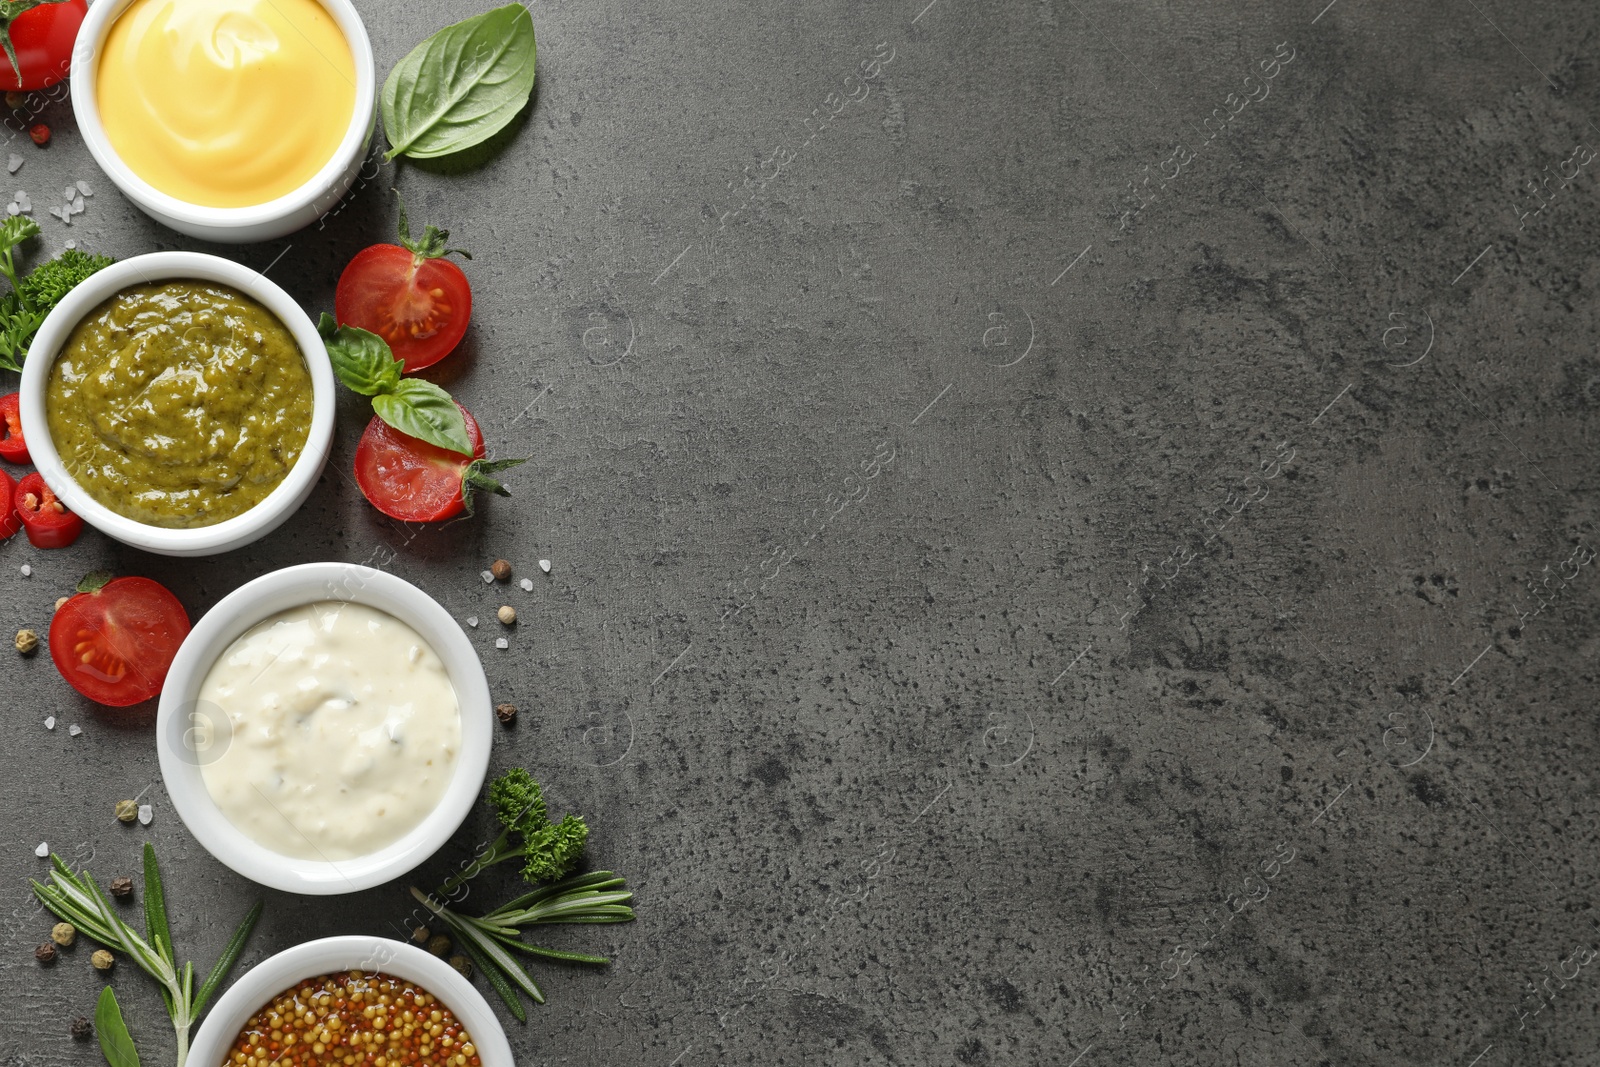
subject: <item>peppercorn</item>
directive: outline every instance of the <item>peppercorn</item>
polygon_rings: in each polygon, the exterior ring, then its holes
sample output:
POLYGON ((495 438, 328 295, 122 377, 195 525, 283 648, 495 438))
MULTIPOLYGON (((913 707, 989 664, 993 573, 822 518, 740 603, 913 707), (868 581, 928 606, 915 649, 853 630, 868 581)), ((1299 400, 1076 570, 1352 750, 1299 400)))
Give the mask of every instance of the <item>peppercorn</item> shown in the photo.
POLYGON ((109 889, 113 897, 121 899, 130 898, 133 894, 134 888, 132 879, 126 876, 113 878, 110 882, 109 889))
POLYGON ((490 569, 492 576, 499 581, 507 581, 512 575, 512 566, 506 559, 498 559, 493 562, 490 569))
POLYGON ((15 638, 14 645, 17 651, 25 656, 31 656, 37 649, 40 643, 37 633, 31 629, 24 629, 18 631, 15 638))
POLYGON ((414 942, 418 944, 426 944, 429 940, 431 936, 429 929, 425 926, 419 926, 412 932, 411 937, 414 942))
POLYGON ((138 803, 133 800, 119 800, 114 807, 115 816, 121 823, 130 824, 136 821, 138 817, 138 803))
POLYGON ((74 943, 77 931, 71 923, 61 922, 52 927, 51 938, 55 944, 64 948, 69 947, 74 943))
POLYGON ((448 964, 464 977, 469 979, 472 977, 473 969, 472 963, 467 957, 460 955, 450 957, 448 964))
POLYGON ((503 703, 496 705, 495 711, 498 719, 501 724, 509 727, 514 724, 517 716, 517 709, 515 705, 508 703, 503 703))
POLYGON ((69 1027, 72 1038, 79 1040, 88 1039, 93 1033, 93 1028, 89 1020, 85 1017, 79 1016, 74 1019, 69 1027))
POLYGON ((41 123, 33 125, 29 130, 29 135, 35 144, 42 147, 48 143, 51 137, 51 129, 46 125, 41 123))
POLYGON ((9 91, 5 93, 5 102, 6 106, 14 110, 21 109, 27 104, 28 98, 26 92, 14 91, 9 91))
POLYGON ((116 960, 110 951, 103 949, 98 949, 91 955, 91 963, 95 969, 103 972, 111 970, 116 960))
POLYGON ((515 623, 517 617, 515 609, 508 604, 499 608, 497 613, 497 617, 502 624, 509 626, 515 623))
POLYGON ((444 958, 449 955, 452 945, 451 939, 443 934, 431 937, 427 943, 427 951, 440 958, 444 958))
POLYGON ((35 949, 34 954, 36 960, 42 964, 50 964, 57 958, 57 950, 56 946, 53 942, 47 941, 42 943, 35 949))

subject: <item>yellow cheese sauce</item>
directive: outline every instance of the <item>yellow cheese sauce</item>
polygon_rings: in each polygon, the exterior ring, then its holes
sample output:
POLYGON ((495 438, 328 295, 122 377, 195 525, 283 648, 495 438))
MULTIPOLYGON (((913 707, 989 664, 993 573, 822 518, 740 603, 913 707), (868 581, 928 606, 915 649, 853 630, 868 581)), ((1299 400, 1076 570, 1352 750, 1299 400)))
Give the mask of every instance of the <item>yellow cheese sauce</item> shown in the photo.
POLYGON ((112 24, 98 66, 97 101, 107 138, 128 167, 157 190, 191 204, 214 207, 242 207, 262 204, 287 194, 309 181, 331 158, 350 125, 356 95, 355 66, 350 46, 330 14, 315 0, 135 0, 112 24))

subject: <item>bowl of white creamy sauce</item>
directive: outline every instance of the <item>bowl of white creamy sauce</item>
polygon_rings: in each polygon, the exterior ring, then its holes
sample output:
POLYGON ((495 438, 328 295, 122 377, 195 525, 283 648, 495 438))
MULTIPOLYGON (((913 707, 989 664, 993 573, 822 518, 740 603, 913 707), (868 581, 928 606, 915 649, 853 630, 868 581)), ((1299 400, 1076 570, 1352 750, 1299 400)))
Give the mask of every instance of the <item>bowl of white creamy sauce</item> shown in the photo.
POLYGON ((397 878, 427 859, 451 837, 475 802, 487 770, 493 716, 487 683, 472 644, 444 608, 415 586, 385 572, 350 564, 320 563, 287 568, 250 581, 202 617, 181 646, 163 689, 157 715, 158 754, 165 783, 180 817, 208 851, 237 872, 271 887, 306 894, 350 893, 397 878))

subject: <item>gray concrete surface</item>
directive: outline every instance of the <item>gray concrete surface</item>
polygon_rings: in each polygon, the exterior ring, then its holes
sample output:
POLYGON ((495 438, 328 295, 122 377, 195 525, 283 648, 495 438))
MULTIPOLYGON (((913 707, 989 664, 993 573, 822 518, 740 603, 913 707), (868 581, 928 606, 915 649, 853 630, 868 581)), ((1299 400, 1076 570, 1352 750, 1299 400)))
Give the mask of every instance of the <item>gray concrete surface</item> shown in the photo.
MULTIPOLYGON (((391 232, 390 183, 470 250, 478 304, 469 343, 439 376, 482 420, 495 453, 533 456, 476 521, 418 531, 382 520, 348 478, 362 404, 348 398, 328 475, 294 523, 250 549, 191 564, 143 556, 91 534, 67 552, 0 547, 4 627, 47 624, 51 602, 92 566, 158 577, 198 616, 239 583, 287 563, 382 558, 463 618, 512 602, 523 618, 504 653, 490 624, 473 631, 497 696, 525 709, 493 761, 528 766, 594 827, 592 858, 634 881, 640 922, 551 937, 614 955, 608 971, 542 970, 551 1001, 508 1032, 528 1064, 1600 1064, 1600 971, 1576 963, 1599 946, 1595 699, 1600 567, 1576 565, 1596 543, 1600 169, 1573 146, 1598 147, 1600 14, 1582 2, 1304 0, 1191 5, 1065 0, 600 5, 540 0, 537 101, 502 151, 466 174, 388 165, 326 225, 265 246, 224 249, 322 310, 347 257, 391 232), (476 575, 496 555, 536 579, 533 592, 488 590, 476 575), (867 82, 852 76, 876 53, 893 57, 867 82)), ((311 936, 394 929, 409 911, 403 884, 327 902, 259 892, 197 848, 163 793, 147 714, 97 711, 68 692, 45 659, 2 658, 0 1043, 8 1064, 97 1063, 66 1031, 100 985, 81 952, 43 973, 29 954, 48 928, 24 895, 43 840, 107 878, 130 871, 146 839, 165 857, 181 949, 207 963, 249 900, 268 903, 246 963, 311 936), (115 824, 112 802, 136 794, 156 807, 149 829, 115 824)), ((99 176, 60 105, 53 142, 12 179, 32 194, 51 250, 68 238, 118 256, 192 244, 146 221, 99 176), (42 213, 54 189, 83 176, 98 190, 70 231, 42 213)), ((433 28, 476 8, 368 2, 381 70, 433 28)), ((150 1065, 172 1062, 155 990, 126 966, 114 978, 150 1065)), ((416 880, 439 877, 487 828, 477 815, 416 880)))

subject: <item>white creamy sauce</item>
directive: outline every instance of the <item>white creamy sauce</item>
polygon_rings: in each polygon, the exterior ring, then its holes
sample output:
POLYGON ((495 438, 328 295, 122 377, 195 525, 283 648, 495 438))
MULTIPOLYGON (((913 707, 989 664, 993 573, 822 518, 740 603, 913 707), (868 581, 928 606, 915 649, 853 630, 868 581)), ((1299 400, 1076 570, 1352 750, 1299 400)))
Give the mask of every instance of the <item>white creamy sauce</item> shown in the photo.
POLYGON ((261 622, 235 641, 210 669, 198 696, 226 714, 227 728, 218 723, 201 773, 208 791, 225 816, 248 837, 275 852, 291 857, 335 861, 368 855, 399 839, 419 824, 440 801, 453 774, 461 742, 461 710, 441 659, 417 632, 393 616, 360 604, 326 601, 290 609, 261 622))

